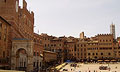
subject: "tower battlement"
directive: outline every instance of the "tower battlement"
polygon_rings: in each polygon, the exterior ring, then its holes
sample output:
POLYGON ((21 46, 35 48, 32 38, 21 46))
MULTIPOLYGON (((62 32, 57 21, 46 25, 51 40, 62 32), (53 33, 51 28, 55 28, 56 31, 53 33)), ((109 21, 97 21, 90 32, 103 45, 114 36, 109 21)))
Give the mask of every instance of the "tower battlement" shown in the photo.
POLYGON ((96 36, 109 36, 113 34, 111 34, 99 34, 96 36))

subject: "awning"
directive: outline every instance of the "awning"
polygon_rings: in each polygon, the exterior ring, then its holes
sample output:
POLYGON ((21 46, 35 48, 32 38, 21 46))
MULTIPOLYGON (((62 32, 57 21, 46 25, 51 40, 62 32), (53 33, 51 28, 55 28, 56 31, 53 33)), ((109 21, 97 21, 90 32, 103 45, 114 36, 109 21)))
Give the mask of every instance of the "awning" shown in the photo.
POLYGON ((64 63, 56 67, 54 67, 58 70, 66 64, 67 63, 64 63))
POLYGON ((43 57, 43 54, 40 54, 41 57, 43 57))
POLYGON ((104 60, 107 61, 111 61, 109 60, 104 60))
POLYGON ((117 61, 115 60, 110 60, 113 61, 117 61))
POLYGON ((104 61, 102 60, 97 60, 100 61, 104 61))

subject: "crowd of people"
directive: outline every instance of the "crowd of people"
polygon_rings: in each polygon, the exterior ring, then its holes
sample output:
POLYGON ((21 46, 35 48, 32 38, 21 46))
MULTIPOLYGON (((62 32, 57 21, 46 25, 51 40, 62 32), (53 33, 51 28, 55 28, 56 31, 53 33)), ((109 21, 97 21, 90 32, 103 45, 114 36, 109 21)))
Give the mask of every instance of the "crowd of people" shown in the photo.
MULTIPOLYGON (((71 63, 70 65, 70 69, 68 69, 70 70, 66 69, 67 72, 117 72, 117 70, 112 71, 110 66, 109 65, 109 64, 104 65, 100 65, 98 69, 93 69, 95 70, 91 69, 93 70, 89 69, 92 67, 86 67, 86 71, 85 69, 84 71, 80 69, 80 70, 78 69, 82 67, 82 65, 75 63, 71 63), (107 65, 107 66, 106 67, 106 65, 107 65)), ((117 66, 113 69, 117 69, 118 67, 117 66)), ((64 69, 64 71, 65 71, 65 70, 64 69)))

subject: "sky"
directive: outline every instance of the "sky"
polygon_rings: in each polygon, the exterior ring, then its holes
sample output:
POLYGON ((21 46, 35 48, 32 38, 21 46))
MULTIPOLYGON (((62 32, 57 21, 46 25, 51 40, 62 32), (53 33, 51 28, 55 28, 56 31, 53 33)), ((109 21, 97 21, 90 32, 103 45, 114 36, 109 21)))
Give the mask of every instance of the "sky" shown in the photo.
POLYGON ((116 35, 117 37, 120 36, 120 4, 120 0, 26 0, 28 5, 28 10, 30 10, 34 12, 35 16, 35 26, 34 30, 37 34, 39 31, 39 34, 43 33, 47 33, 49 35, 57 36, 57 37, 61 36, 65 36, 64 35, 68 37, 68 36, 79 37, 80 33, 84 31, 85 35, 85 36, 89 37, 94 36, 98 34, 106 34, 110 33, 110 24, 114 23, 116 28, 116 35))

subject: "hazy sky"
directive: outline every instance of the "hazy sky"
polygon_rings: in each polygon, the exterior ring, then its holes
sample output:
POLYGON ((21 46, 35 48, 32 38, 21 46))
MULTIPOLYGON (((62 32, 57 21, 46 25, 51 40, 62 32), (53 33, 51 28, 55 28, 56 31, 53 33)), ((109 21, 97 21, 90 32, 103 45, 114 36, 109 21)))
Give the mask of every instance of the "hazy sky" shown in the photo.
POLYGON ((79 34, 83 31, 84 31, 86 36, 88 37, 93 36, 99 34, 111 33, 110 32, 110 24, 113 22, 115 24, 116 28, 116 35, 119 36, 120 36, 120 4, 120 0, 26 0, 28 4, 28 9, 34 11, 35 15, 35 29, 34 29, 37 34, 39 29, 39 33, 46 33, 50 35, 59 36, 64 36, 62 35, 69 36, 79 37, 79 34))

